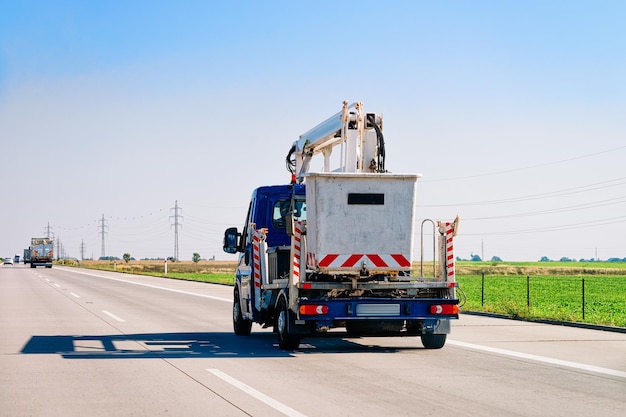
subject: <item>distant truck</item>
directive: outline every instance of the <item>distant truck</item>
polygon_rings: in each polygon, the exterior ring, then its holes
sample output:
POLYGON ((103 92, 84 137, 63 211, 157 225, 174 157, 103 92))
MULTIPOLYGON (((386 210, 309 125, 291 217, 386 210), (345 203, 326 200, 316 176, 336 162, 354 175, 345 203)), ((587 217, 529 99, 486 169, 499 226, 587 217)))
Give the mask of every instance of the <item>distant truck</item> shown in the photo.
POLYGON ((24 249, 24 251, 23 260, 24 264, 30 263, 30 256, 31 258, 30 252, 30 248, 26 248, 28 249, 24 249))
POLYGON ((53 252, 53 240, 49 238, 31 238, 30 255, 30 267, 34 268, 38 266, 44 266, 47 268, 52 268, 53 252))
POLYGON ((14 256, 14 260, 15 264, 18 264, 20 261, 20 256, 21 255, 17 254, 14 256))

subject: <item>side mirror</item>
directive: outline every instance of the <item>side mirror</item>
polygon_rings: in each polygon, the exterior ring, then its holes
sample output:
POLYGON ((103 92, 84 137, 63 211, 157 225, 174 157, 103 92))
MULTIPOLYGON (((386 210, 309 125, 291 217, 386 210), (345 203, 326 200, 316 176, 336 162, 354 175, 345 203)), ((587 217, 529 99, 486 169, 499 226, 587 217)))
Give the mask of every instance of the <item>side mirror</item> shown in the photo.
POLYGON ((226 229, 224 234, 223 247, 224 252, 234 254, 238 252, 238 243, 240 234, 238 232, 236 227, 233 227, 226 229))

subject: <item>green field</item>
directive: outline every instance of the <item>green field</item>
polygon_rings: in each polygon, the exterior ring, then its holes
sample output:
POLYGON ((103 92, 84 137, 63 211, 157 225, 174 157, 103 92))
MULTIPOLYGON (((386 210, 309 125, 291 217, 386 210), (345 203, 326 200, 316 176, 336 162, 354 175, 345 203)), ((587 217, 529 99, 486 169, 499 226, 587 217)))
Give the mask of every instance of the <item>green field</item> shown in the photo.
POLYGON ((234 285, 234 275, 236 263, 229 261, 208 261, 204 260, 196 263, 190 261, 168 262, 167 267, 168 271, 166 276, 164 261, 146 260, 125 262, 123 261, 90 261, 86 261, 65 263, 65 265, 74 266, 78 266, 91 269, 112 271, 131 274, 155 276, 168 278, 230 285, 234 285))
POLYGON ((459 296, 465 302, 461 310, 490 312, 531 319, 543 319, 598 324, 611 326, 626 327, 626 276, 594 276, 505 276, 483 275, 462 275, 457 277, 460 289, 459 296))
MULTIPOLYGON (((462 311, 477 311, 494 313, 534 320, 554 320, 626 327, 626 262, 458 262, 456 268, 459 287, 458 295, 462 303, 462 311)), ((233 285, 236 265, 235 261, 200 261, 197 265, 189 261, 168 263, 168 278, 182 279, 233 285)), ((81 267, 155 276, 164 276, 164 261, 132 261, 127 264, 122 261, 115 263, 108 261, 81 261, 81 267)), ((432 272, 432 264, 423 270, 432 272)))

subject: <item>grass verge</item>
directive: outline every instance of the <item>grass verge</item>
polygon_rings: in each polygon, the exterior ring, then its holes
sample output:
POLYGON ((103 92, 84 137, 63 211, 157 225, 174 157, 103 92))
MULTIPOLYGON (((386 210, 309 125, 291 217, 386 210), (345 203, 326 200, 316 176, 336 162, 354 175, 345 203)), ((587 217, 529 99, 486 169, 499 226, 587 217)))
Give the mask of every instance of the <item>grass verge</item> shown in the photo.
POLYGON ((469 275, 456 277, 462 292, 459 294, 465 297, 464 310, 496 313, 533 320, 553 320, 586 323, 620 327, 626 327, 626 276, 496 276, 469 275))
MULTIPOLYGON (((482 262, 458 262, 456 268, 460 288, 459 295, 464 303, 462 310, 502 314, 532 320, 554 320, 622 327, 626 327, 626 263, 600 262, 504 262, 500 263, 482 262)), ((235 261, 201 261, 196 264, 190 261, 168 262, 168 274, 164 274, 164 261, 132 261, 127 264, 122 261, 81 261, 77 266, 87 268, 163 277, 229 285, 234 285, 235 261)), ((432 265, 423 270, 432 272, 432 265)))

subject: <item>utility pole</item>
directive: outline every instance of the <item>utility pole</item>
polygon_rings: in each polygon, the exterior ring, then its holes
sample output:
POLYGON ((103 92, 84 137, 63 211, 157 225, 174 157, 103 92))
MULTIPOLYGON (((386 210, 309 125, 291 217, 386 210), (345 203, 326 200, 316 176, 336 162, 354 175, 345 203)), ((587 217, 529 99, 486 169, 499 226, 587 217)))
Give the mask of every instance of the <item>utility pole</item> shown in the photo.
POLYGON ((485 261, 484 254, 484 242, 481 238, 481 257, 482 261, 485 261))
POLYGON ((84 240, 81 240, 80 250, 81 256, 81 260, 84 260, 85 247, 84 240))
POLYGON ((102 237, 101 246, 101 256, 103 259, 106 255, 105 254, 105 240, 106 230, 108 227, 108 225, 106 225, 106 221, 104 217, 103 213, 100 222, 100 229, 99 233, 102 237))
POLYGON ((182 222, 183 217, 179 214, 179 210, 181 213, 183 209, 178 206, 177 200, 176 199, 174 208, 171 208, 170 211, 171 213, 173 210, 173 215, 170 215, 170 220, 174 217, 174 223, 169 227, 174 227, 175 234, 174 247, 174 261, 178 261, 179 257, 178 234, 179 226, 182 230, 182 224, 178 222, 181 220, 182 222))
POLYGON ((51 231, 52 228, 51 227, 49 223, 49 221, 44 229, 46 234, 46 236, 49 240, 53 234, 51 231))

